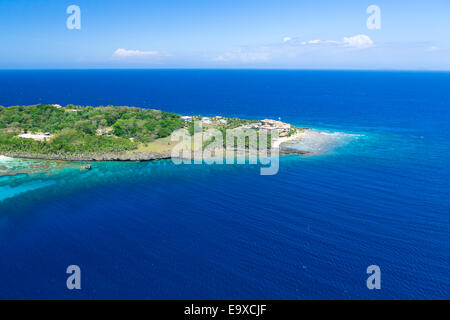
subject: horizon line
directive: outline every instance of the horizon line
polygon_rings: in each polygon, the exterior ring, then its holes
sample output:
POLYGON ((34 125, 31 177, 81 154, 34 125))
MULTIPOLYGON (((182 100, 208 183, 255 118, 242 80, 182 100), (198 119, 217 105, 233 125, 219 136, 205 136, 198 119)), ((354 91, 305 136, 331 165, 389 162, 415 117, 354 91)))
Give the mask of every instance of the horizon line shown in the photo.
POLYGON ((362 72, 438 72, 445 73, 450 72, 450 69, 375 69, 368 69, 360 68, 362 69, 346 68, 255 68, 249 67, 239 68, 215 67, 211 68, 205 67, 171 67, 157 68, 153 67, 143 68, 131 68, 127 67, 111 68, 95 67, 97 68, 0 68, 0 71, 77 71, 100 70, 140 70, 217 70, 224 71, 222 70, 239 71, 310 71, 339 71, 362 72))

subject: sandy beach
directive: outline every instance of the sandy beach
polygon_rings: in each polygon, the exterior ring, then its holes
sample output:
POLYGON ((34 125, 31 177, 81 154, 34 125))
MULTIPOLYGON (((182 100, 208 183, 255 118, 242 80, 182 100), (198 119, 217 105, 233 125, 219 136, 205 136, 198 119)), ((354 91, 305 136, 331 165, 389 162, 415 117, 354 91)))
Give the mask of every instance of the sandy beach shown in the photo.
POLYGON ((291 141, 297 140, 301 140, 307 133, 307 130, 303 130, 303 131, 297 133, 291 136, 287 137, 282 137, 274 141, 273 146, 275 148, 279 148, 281 144, 291 141))
POLYGON ((0 156, 0 162, 13 160, 13 158, 1 155, 0 156))

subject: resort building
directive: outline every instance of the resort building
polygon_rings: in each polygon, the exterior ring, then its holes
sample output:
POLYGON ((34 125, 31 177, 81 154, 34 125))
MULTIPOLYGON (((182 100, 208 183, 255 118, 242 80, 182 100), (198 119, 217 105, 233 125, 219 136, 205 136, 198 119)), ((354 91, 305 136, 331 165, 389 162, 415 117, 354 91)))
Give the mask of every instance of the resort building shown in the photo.
POLYGON ((264 130, 271 131, 276 130, 280 132, 289 132, 291 125, 283 122, 270 119, 263 119, 265 120, 261 120, 261 129, 266 129, 264 130))

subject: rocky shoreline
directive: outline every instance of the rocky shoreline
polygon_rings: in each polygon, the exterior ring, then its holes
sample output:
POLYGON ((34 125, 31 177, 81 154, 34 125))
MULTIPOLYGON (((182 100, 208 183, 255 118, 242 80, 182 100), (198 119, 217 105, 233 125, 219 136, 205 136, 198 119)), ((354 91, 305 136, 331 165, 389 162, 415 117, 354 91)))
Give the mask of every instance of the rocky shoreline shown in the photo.
MULTIPOLYGON (((3 152, 3 155, 8 157, 15 158, 30 159, 49 160, 60 161, 83 162, 110 161, 147 161, 167 159, 172 159, 171 152, 155 153, 157 152, 149 152, 129 153, 121 154, 77 155, 32 155, 20 153, 7 153, 3 152)), ((285 149, 281 147, 279 150, 279 155, 307 155, 312 152, 299 150, 285 149)), ((270 154, 269 150, 268 154, 270 154)))
POLYGON ((34 159, 44 160, 67 161, 81 162, 90 161, 147 161, 154 160, 167 159, 171 158, 171 153, 165 153, 145 152, 143 153, 114 154, 88 155, 33 155, 17 153, 3 153, 3 155, 11 158, 34 159))

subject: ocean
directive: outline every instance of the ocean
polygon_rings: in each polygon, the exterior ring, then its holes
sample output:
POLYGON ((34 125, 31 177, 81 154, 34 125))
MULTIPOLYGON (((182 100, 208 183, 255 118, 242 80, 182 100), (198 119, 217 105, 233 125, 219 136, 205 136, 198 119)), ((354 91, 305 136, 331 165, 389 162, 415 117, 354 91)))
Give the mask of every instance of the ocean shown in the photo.
POLYGON ((299 143, 301 148, 320 152, 314 156, 282 155, 278 174, 262 177, 259 165, 175 165, 169 160, 146 162, 95 162, 91 171, 80 171, 78 167, 57 162, 0 158, 0 173, 15 171, 16 175, 0 175, 0 299, 381 299, 450 299, 450 125, 450 73, 430 72, 237 70, 0 70, 0 104, 5 106, 44 103, 87 105, 124 105, 160 109, 185 115, 223 116, 253 119, 271 118, 314 129, 316 138, 299 143), (81 267, 81 290, 68 290, 66 269, 70 264, 81 267), (378 265, 381 271, 381 290, 369 290, 366 285, 369 265, 378 265))

